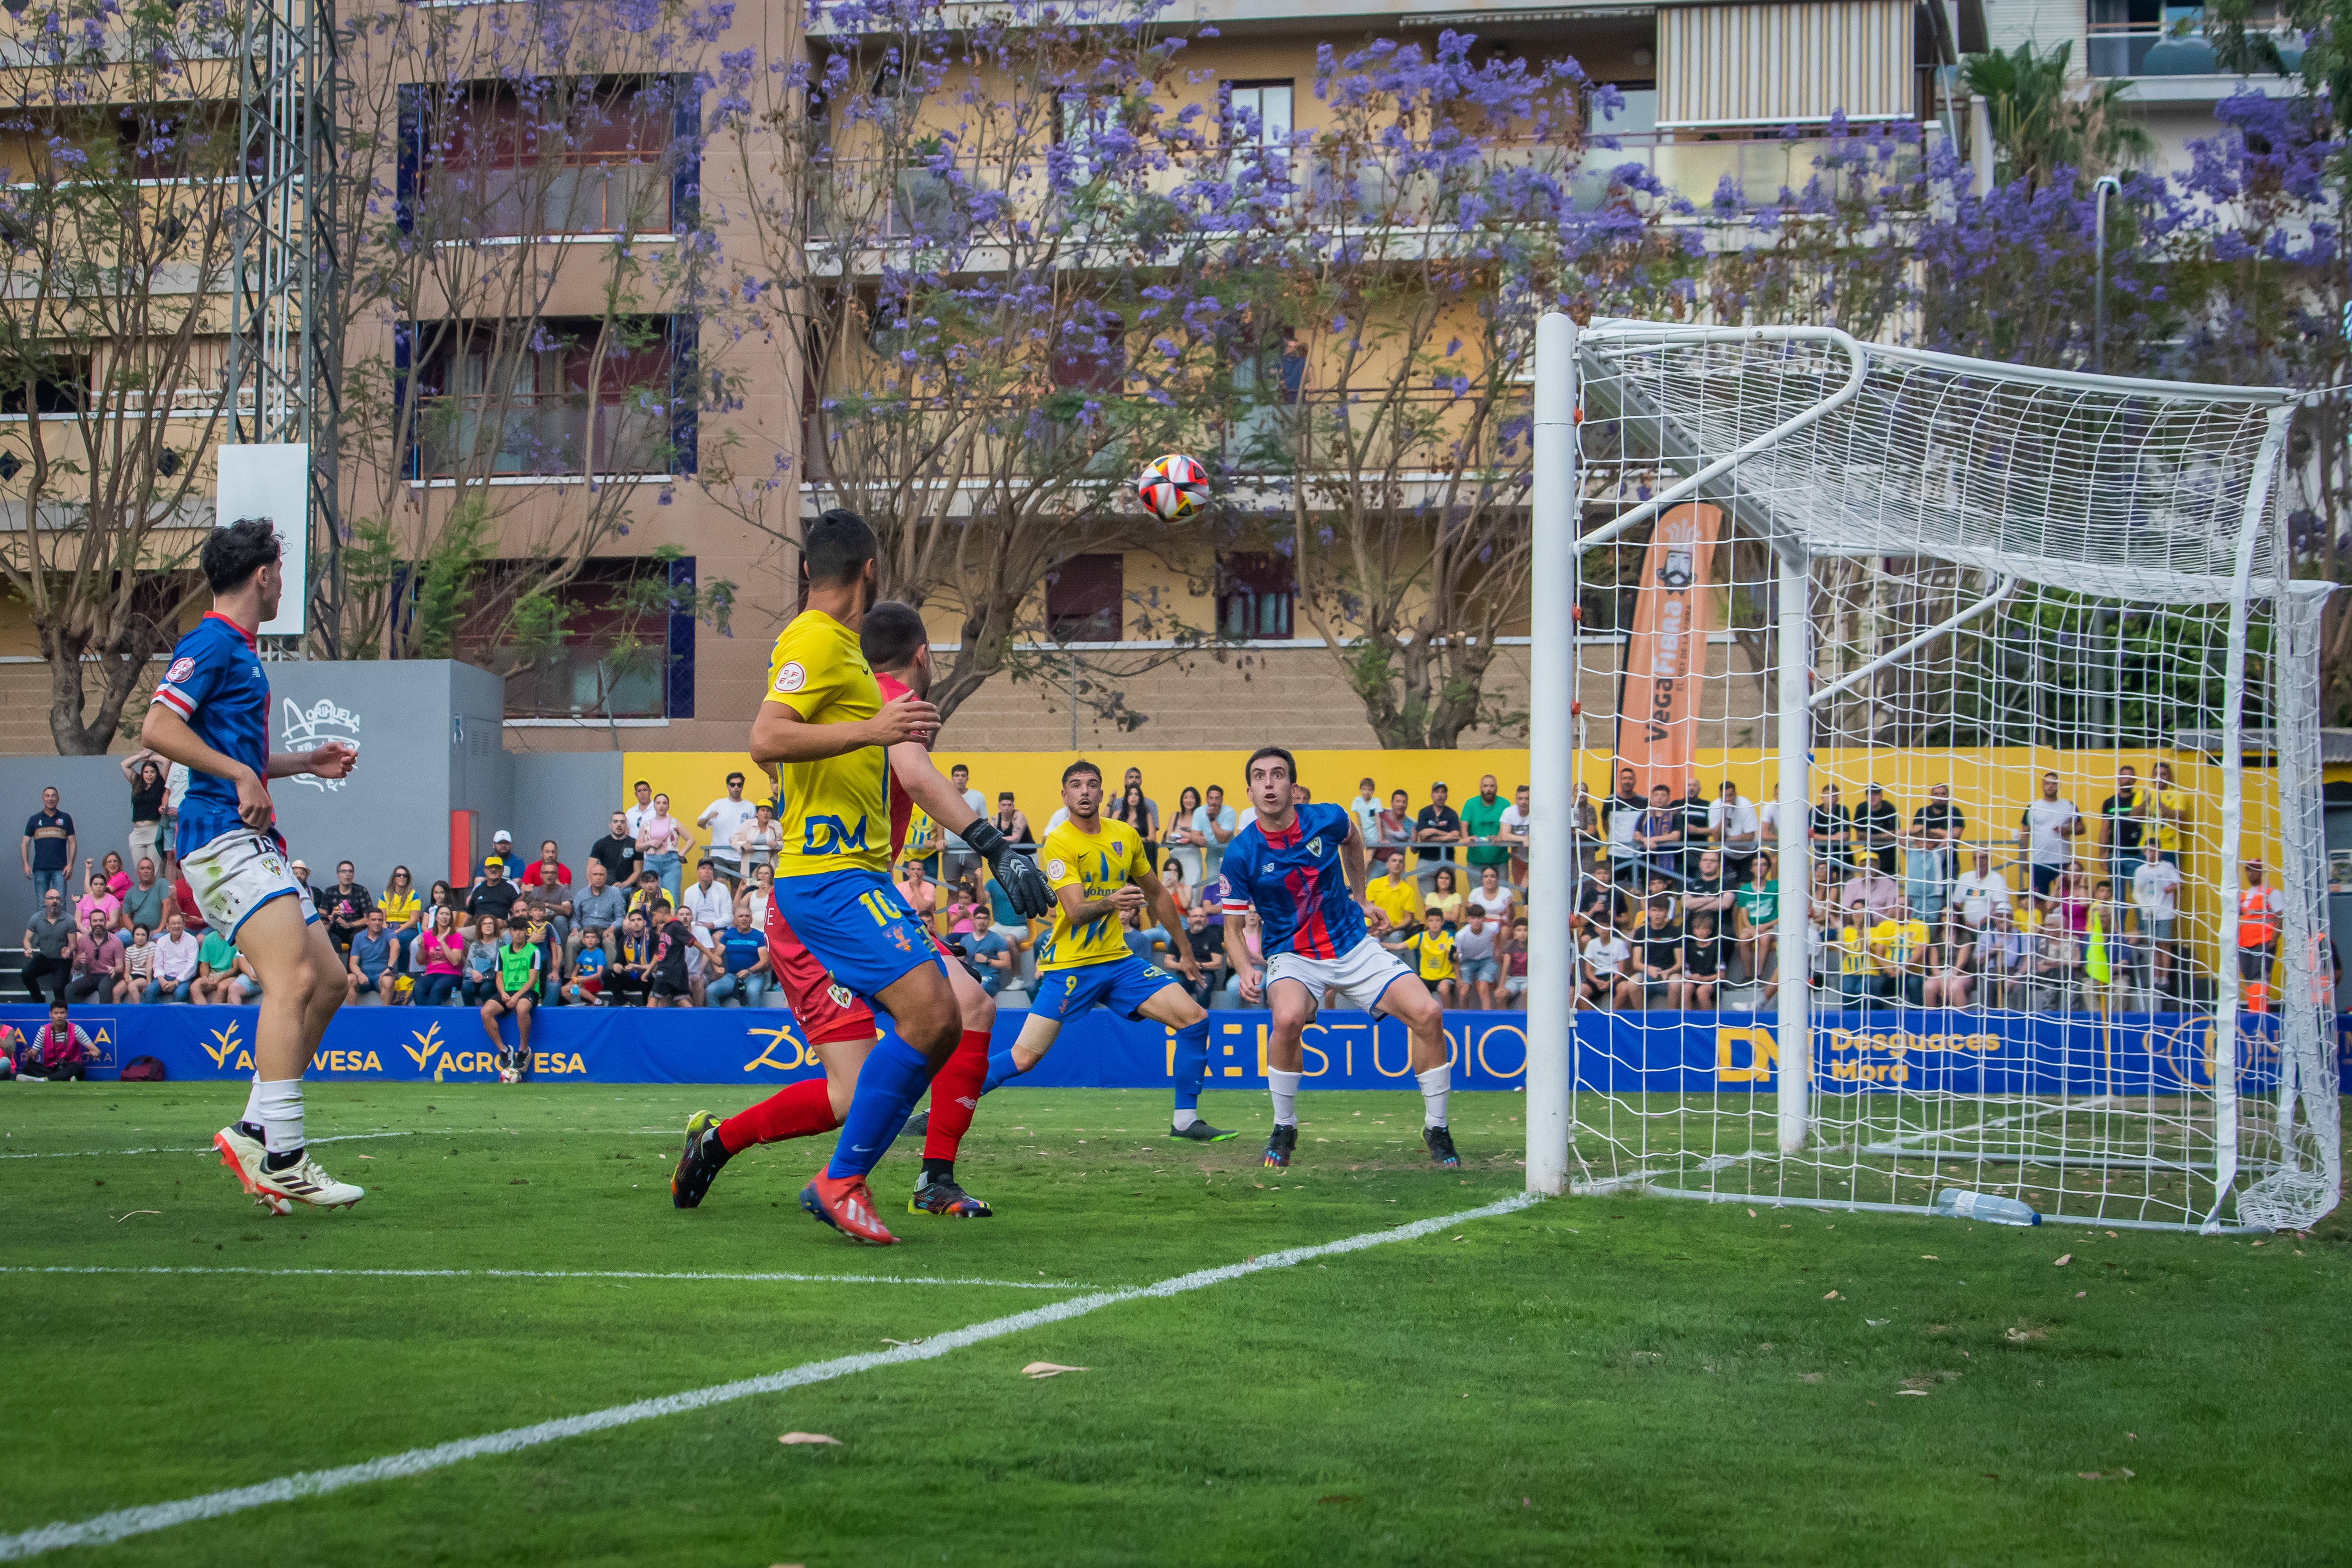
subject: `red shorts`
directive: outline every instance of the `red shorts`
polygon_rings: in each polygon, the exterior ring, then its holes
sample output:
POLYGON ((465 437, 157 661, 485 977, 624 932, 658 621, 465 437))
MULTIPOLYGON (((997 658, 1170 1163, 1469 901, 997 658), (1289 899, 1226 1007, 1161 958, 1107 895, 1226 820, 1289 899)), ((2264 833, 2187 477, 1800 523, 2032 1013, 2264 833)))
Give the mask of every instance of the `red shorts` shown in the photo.
MULTIPOLYGON (((840 1042, 864 1042, 875 1039, 880 1032, 872 1008, 845 986, 841 985, 795 935, 774 898, 770 899, 766 927, 771 963, 795 1021, 810 1047, 840 1042)), ((934 948, 950 963, 958 962, 935 933, 928 932, 934 948)))

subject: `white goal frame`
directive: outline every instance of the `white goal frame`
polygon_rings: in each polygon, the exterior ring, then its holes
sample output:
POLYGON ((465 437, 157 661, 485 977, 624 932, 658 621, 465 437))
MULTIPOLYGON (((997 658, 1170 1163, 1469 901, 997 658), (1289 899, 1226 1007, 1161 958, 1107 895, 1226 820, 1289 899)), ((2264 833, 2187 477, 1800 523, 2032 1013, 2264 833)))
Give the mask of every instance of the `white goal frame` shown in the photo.
MULTIPOLYGON (((1797 437, 1862 395, 1875 368, 1899 364, 2085 397, 2204 398, 2263 422, 2236 525, 2233 573, 2184 580, 2228 592, 2230 607, 2220 763, 2219 884, 2226 896, 2241 883, 2249 598, 2296 596, 2313 621, 2324 584, 2294 596, 2256 572, 2258 548, 2272 529, 2274 482, 2297 396, 2287 389, 2206 387, 1976 362, 1866 343, 1829 327, 1727 328, 1602 321, 1584 328, 1554 312, 1538 325, 1532 411, 1531 841, 1529 847, 1526 1170, 1529 1192, 1558 1194, 1581 1186, 1577 1144, 1578 1044, 1572 910, 1579 868, 1573 841, 1580 563, 1590 551, 1691 499, 1727 507, 1749 535, 1766 542, 1779 573, 1777 660, 1769 692, 1777 738, 1779 885, 1800 909, 1811 882, 1806 808, 1815 796, 1809 715, 1823 700, 2002 603, 2025 580, 2065 563, 1978 559, 1971 563, 1994 578, 1980 598, 1870 664, 1816 689, 1808 575, 1815 559, 1869 548, 1833 537, 1819 537, 1738 490, 1739 466, 1797 437), (1664 447, 1663 466, 1680 478, 1590 533, 1580 531, 1584 504, 1580 442, 1586 395, 1607 377, 1611 356, 1677 346, 1800 344, 1849 373, 1815 401, 1740 444, 1712 451, 1667 408, 1637 410, 1664 447)), ((1809 956, 1802 919, 1782 921, 1778 953, 1776 1141, 1782 1158, 1802 1154, 1813 1131, 1814 1060, 1809 956)), ((2232 1222, 2221 1210, 2239 1187, 2240 982, 2234 963, 2216 964, 2213 1017, 2233 1021, 2216 1031, 2210 1178, 2218 1194, 2202 1228, 2264 1227, 2253 1203, 2232 1222)), ((2321 1179, 2331 1208, 2340 1179, 2332 1035, 2326 1072, 2282 1068, 2277 1125, 2292 1131, 2299 1103, 2307 1127, 2324 1122, 2321 1179)), ((2293 963, 2282 964, 2289 1005, 2313 1004, 2315 983, 2293 963)), ((2317 816, 2316 729, 2308 737, 2313 822, 2317 816)), ((1837 1207, 1906 1207, 1790 1196, 1780 1201, 1837 1207)), ((2283 868, 2290 877, 2325 876, 2322 865, 2283 868)), ((2290 726, 2282 734, 2283 752, 2305 749, 2290 726)), ((1598 416, 1622 422, 1629 411, 1611 406, 1598 416)), ((2165 574, 2134 563, 2144 582, 2165 574)), ((1727 1200, 1711 1190, 1681 1194, 1727 1200)))

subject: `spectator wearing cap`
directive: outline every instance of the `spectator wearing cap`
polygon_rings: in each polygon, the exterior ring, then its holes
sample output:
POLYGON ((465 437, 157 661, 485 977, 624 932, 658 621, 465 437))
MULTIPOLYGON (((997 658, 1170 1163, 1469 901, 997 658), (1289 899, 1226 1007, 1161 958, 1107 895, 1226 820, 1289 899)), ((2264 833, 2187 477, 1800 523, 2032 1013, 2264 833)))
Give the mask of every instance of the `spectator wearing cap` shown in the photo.
POLYGON ((1431 804, 1423 807, 1415 816, 1413 839, 1417 844, 1450 847, 1421 849, 1419 862, 1424 866, 1433 862, 1451 863, 1455 855, 1450 846, 1461 843, 1465 838, 1461 816, 1447 802, 1448 787, 1442 780, 1431 786, 1431 804))
POLYGON ((503 923, 509 920, 521 895, 520 885, 508 878, 505 860, 494 855, 486 859, 483 866, 483 879, 467 892, 465 910, 468 919, 477 921, 486 913, 503 923))
POLYGON ((520 885, 519 878, 522 868, 510 830, 500 828, 494 833, 489 851, 475 868, 475 881, 478 885, 486 877, 489 860, 494 858, 503 864, 509 879, 520 885))
POLYGON ((1901 828, 1901 815, 1880 784, 1874 781, 1867 785, 1865 802, 1854 810, 1853 826, 1858 852, 1857 860, 1865 856, 1874 862, 1879 873, 1890 879, 1897 874, 1901 828))
POLYGON ((733 771, 725 777, 725 795, 712 801, 698 816, 695 826, 709 831, 707 858, 718 876, 724 879, 730 892, 740 885, 744 873, 740 849, 736 843, 736 834, 756 817, 756 805, 744 799, 745 774, 733 771))

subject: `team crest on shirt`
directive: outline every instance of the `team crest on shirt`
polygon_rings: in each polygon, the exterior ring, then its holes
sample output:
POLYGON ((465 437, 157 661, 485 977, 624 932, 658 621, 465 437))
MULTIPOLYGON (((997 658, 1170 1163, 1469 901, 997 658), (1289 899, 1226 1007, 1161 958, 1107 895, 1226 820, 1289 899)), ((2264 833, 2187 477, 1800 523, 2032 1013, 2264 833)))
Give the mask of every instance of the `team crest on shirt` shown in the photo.
POLYGON ((184 681, 195 671, 195 662, 192 657, 184 656, 172 663, 165 675, 165 681, 174 684, 184 681))
POLYGON ((1311 857, 1319 857, 1321 847, 1319 837, 1309 840, 1307 846, 1307 854, 1311 857))
POLYGON ((796 661, 787 663, 778 671, 774 682, 774 689, 780 692, 790 693, 802 689, 806 680, 806 672, 803 665, 796 661))
POLYGON ((1051 861, 1047 868, 1050 879, 1059 879, 1066 874, 1066 864, 1064 860, 1057 858, 1051 861))
POLYGON ((845 1010, 851 1007, 856 1000, 854 994, 846 985, 836 983, 828 987, 827 994, 836 1006, 845 1010))

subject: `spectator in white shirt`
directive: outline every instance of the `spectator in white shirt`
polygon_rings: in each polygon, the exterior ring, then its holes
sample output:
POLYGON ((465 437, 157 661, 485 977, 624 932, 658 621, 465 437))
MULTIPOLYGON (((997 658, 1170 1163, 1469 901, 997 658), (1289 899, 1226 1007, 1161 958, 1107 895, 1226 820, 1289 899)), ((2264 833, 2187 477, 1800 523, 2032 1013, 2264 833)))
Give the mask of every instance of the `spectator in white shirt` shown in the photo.
POLYGON ((1972 869, 1963 872, 1954 882, 1953 903, 1964 923, 1972 930, 1982 931, 1996 911, 2006 913, 2011 909, 2011 893, 2004 875, 1991 868, 1990 852, 1979 848, 1974 852, 1972 869))
POLYGON ((2153 982, 2158 990, 2168 989, 2174 963, 2174 942, 2179 913, 2179 891, 2182 879, 2178 867, 2166 859, 2162 851, 2153 843, 2144 842, 2141 850, 2142 859, 2132 874, 2132 897, 2137 911, 2139 935, 2153 954, 2153 982))
POLYGON ((2085 826, 2074 803, 2060 793, 2059 774, 2052 771, 2044 773, 2040 796, 2027 805, 2021 816, 2019 841, 2030 859, 2032 894, 2047 900, 2053 886, 2073 859, 2072 839, 2084 831, 2085 826))
POLYGON ((166 1000, 183 1002, 189 1000, 190 986, 196 974, 201 943, 185 931, 183 915, 174 908, 164 915, 164 934, 155 939, 151 979, 142 1000, 150 1005, 166 1000))
POLYGON ((707 946, 716 941, 717 933, 732 925, 735 901, 731 891, 717 884, 713 860, 707 857, 698 862, 696 882, 683 892, 682 913, 693 927, 697 941, 707 946))
POLYGON ((1480 885, 1469 893, 1465 900, 1465 909, 1481 911, 1494 921, 1498 931, 1508 931, 1516 900, 1510 889, 1500 885, 1499 868, 1490 865, 1480 868, 1480 885))
POLYGON ((644 819, 652 814, 653 792, 649 782, 641 779, 634 784, 635 803, 625 813, 630 836, 634 838, 642 833, 644 819))
MULTIPOLYGON (((1512 883, 1524 888, 1528 876, 1528 832, 1530 797, 1529 786, 1523 784, 1516 787, 1512 804, 1504 810, 1500 818, 1500 837, 1509 848, 1512 883)), ((1579 784, 1579 816, 1590 815, 1592 809, 1585 797, 1584 786, 1579 784)), ((1586 836, 1580 831, 1580 870, 1587 868, 1582 863, 1582 841, 1586 836)))
MULTIPOLYGON (((737 771, 726 775, 726 795, 711 803, 697 820, 697 826, 709 830, 708 857, 731 889, 740 886, 743 874, 741 852, 735 840, 737 832, 755 820, 757 806, 742 798, 746 775, 737 771)), ((731 923, 731 920, 720 922, 719 930, 731 923)))
POLYGON ((1239 827, 1236 811, 1224 802, 1222 786, 1210 785, 1205 792, 1202 805, 1194 814, 1191 826, 1199 841, 1202 861, 1201 882, 1220 876, 1224 847, 1231 840, 1239 827))
POLYGON ((1597 929, 1585 944, 1581 954, 1585 973, 1577 988, 1576 1002, 1578 1006, 1609 1009, 1612 1005, 1617 975, 1631 958, 1632 949, 1626 939, 1612 929, 1597 929))
MULTIPOLYGON (((951 886, 960 882, 969 874, 977 873, 981 859, 961 837, 954 834, 942 832, 940 880, 951 886)), ((953 787, 974 814, 985 816, 985 797, 971 785, 969 767, 959 763, 950 770, 950 779, 953 787)))
POLYGON ((1368 777, 1360 781, 1360 795, 1349 804, 1349 809, 1357 823, 1364 843, 1370 845, 1378 842, 1381 806, 1377 797, 1375 782, 1368 777))
POLYGON ((1708 805, 1707 825, 1713 842, 1722 852, 1728 879, 1733 887, 1746 881, 1760 845, 1760 822, 1753 802, 1739 795, 1735 780, 1725 780, 1717 799, 1708 805))

